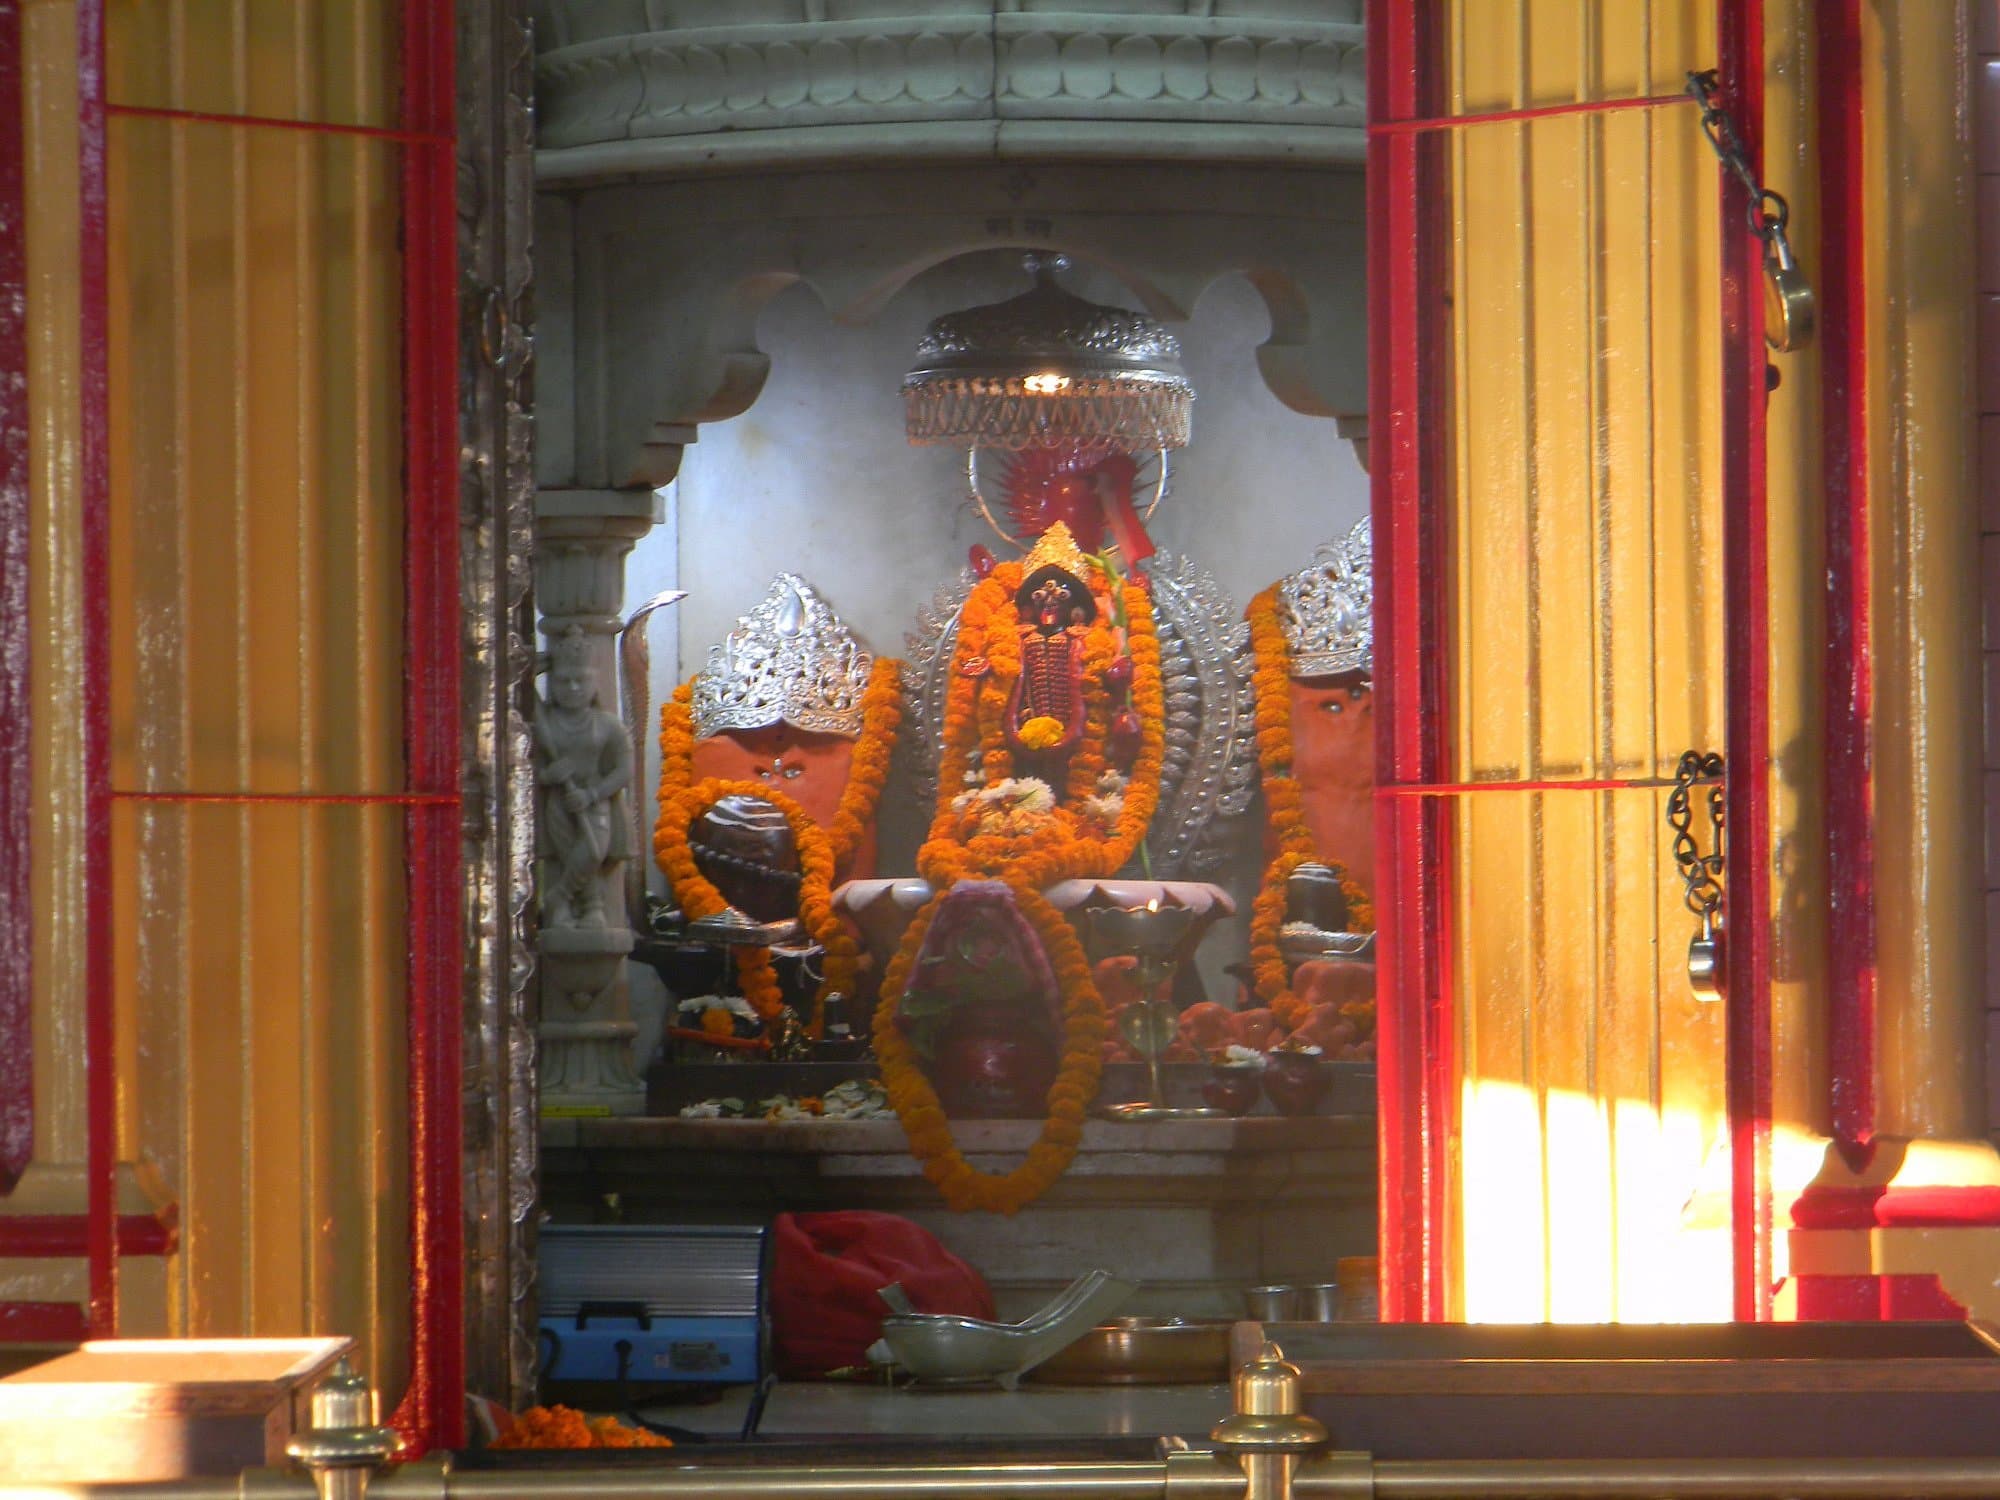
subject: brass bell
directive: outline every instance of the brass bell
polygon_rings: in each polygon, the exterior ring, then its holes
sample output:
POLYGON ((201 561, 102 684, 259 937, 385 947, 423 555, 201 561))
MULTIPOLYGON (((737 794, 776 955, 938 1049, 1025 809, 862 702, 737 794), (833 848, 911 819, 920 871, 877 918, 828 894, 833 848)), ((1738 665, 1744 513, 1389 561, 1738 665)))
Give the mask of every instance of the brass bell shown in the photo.
POLYGON ((1816 325, 1816 305, 1814 292, 1791 249, 1781 221, 1770 222, 1764 238, 1764 330, 1767 343, 1775 352, 1786 353, 1799 351, 1812 341, 1816 325))
POLYGON ((1721 927, 1712 908, 1702 911, 1701 929, 1690 941, 1688 953, 1688 971, 1691 990, 1698 1001, 1710 1003, 1722 1000, 1723 978, 1723 959, 1721 927))

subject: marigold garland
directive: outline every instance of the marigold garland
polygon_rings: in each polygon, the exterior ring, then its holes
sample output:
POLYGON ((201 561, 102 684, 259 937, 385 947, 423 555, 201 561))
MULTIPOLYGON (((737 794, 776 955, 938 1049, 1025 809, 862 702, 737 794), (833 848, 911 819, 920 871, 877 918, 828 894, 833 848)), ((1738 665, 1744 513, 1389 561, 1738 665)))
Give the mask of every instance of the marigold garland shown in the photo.
MULTIPOLYGON (((1058 806, 1045 826, 1022 834, 960 837, 952 772, 979 757, 977 771, 989 786, 1016 774, 1004 730, 1005 711, 1021 662, 1014 596, 1021 584, 1021 564, 1001 563, 974 589, 963 608, 944 715, 939 798, 929 837, 917 856, 919 871, 937 888, 961 879, 1018 874, 1036 891, 1063 879, 1113 876, 1135 853, 1157 807, 1163 752, 1165 707, 1158 638, 1149 596, 1136 584, 1121 585, 1128 626, 1125 648, 1133 663, 1132 705, 1141 726, 1140 745, 1115 827, 1105 837, 1088 833, 1071 807, 1058 806), (970 671, 975 660, 984 662, 983 672, 970 671)), ((1067 802, 1087 796, 1104 770, 1109 698, 1102 676, 1118 652, 1117 633, 1101 613, 1084 640, 1084 675, 1087 715, 1083 739, 1069 759, 1065 791, 1067 802)))
MULTIPOLYGON (((1040 892, 1060 880, 1114 875, 1135 853, 1156 808, 1164 753, 1164 697, 1157 632, 1147 591, 1135 584, 1118 584, 1126 624, 1124 648, 1134 664, 1130 700, 1142 727, 1139 745, 1116 824, 1102 835, 1088 831, 1073 809, 1059 804, 1038 827, 1020 833, 961 836, 953 773, 969 766, 989 788, 1015 774, 1003 717, 1022 663, 1015 597, 1023 580, 1021 563, 1001 563, 976 586, 962 609, 945 710, 939 798, 930 836, 918 853, 918 869, 937 893, 915 916, 886 972, 873 1032, 885 1090, 904 1127, 912 1155, 952 1209, 1012 1213, 1039 1197, 1071 1165, 1100 1076, 1106 1024, 1102 1000, 1083 949, 1068 921, 1040 892), (945 893, 963 879, 1004 879, 1043 945, 1060 989, 1064 1026, 1062 1056, 1039 1137, 1022 1164, 1004 1175, 977 1171, 956 1147, 950 1124, 896 1016, 907 982, 945 893)), ((1068 764, 1064 793, 1072 801, 1092 793, 1103 771, 1111 708, 1104 673, 1119 652, 1118 632, 1102 611, 1084 641, 1085 730, 1068 764)))
POLYGON ((672 1448, 672 1440, 640 1428, 628 1426, 609 1416, 593 1418, 565 1405, 532 1408, 506 1419, 504 1429, 490 1447, 502 1450, 573 1450, 597 1448, 672 1448))
POLYGON ((874 1038, 885 1092, 905 1131, 911 1153, 954 1211, 978 1209, 1010 1215, 1041 1196, 1068 1168, 1080 1143, 1084 1120, 1099 1083, 1106 1026, 1103 1003, 1081 944, 1066 918, 1031 883, 1002 874, 1049 956, 1063 1000, 1063 1048, 1057 1076, 1049 1091, 1046 1116, 1037 1140, 1021 1164, 1004 1175, 975 1170, 956 1147, 950 1123, 907 1035, 895 1019, 895 1008, 948 886, 943 886, 916 915, 887 971, 882 991, 887 999, 876 1012, 874 1038))
MULTIPOLYGON (((663 797, 655 841, 656 854, 684 910, 693 920, 715 915, 726 909, 727 901, 696 865, 688 835, 692 824, 725 797, 739 796, 763 799, 781 813, 792 830, 800 864, 799 917, 805 929, 824 949, 822 980, 815 995, 809 1031, 815 1039, 823 1035, 826 997, 835 991, 851 993, 859 965, 859 945, 835 915, 830 901, 835 862, 831 839, 793 799, 759 783, 712 778, 663 797)), ((784 1002, 768 949, 738 949, 738 978, 746 999, 766 1025, 778 1016, 784 1002)))
POLYGON ((1310 1008, 1292 992, 1278 940, 1285 917, 1288 879, 1301 865, 1315 861, 1329 865, 1339 876, 1354 932, 1374 931, 1374 910, 1366 892, 1349 879, 1343 865, 1318 855, 1306 816, 1304 791, 1292 773, 1295 758, 1288 646, 1278 608, 1279 586, 1274 584, 1253 598, 1247 614, 1253 659, 1254 724, 1269 825, 1277 852, 1267 868, 1251 912, 1250 951, 1254 996, 1290 1028, 1303 1023, 1310 1008))
MULTIPOLYGON (((800 918, 808 934, 824 948, 823 977, 815 996, 809 1034, 823 1035, 825 999, 834 992, 852 993, 859 967, 859 946, 831 910, 830 895, 834 874, 852 858, 875 816, 903 712, 900 661, 877 656, 862 697, 862 726, 854 744, 847 781, 831 822, 824 831, 795 801, 757 782, 740 782, 682 817, 669 817, 669 806, 693 791, 693 678, 687 679, 662 707, 660 817, 655 833, 656 855, 685 911, 697 918, 719 912, 726 904, 694 863, 689 841, 691 825, 723 795, 757 796, 779 808, 792 826, 801 864, 800 918), (818 864, 823 849, 826 879, 810 891, 804 876, 809 862, 818 864)), ((767 1023, 778 1015, 783 996, 768 950, 745 948, 737 953, 737 974, 745 996, 767 1023)))
MULTIPOLYGON (((851 859, 876 813, 903 715, 902 663, 894 658, 876 657, 862 699, 862 725, 854 743, 847 782, 828 828, 837 867, 851 859)), ((660 797, 663 804, 668 795, 692 785, 694 738, 691 697, 696 679, 691 676, 662 707, 660 739, 661 759, 660 797)))

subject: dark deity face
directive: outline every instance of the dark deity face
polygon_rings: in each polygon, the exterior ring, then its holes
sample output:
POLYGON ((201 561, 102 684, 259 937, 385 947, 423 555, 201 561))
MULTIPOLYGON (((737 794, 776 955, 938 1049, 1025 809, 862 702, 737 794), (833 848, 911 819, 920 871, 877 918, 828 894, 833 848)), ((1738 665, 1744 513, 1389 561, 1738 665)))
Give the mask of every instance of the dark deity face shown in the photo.
POLYGON ((1051 634, 1073 624, 1087 624, 1095 618, 1096 604, 1088 588, 1082 581, 1060 568, 1050 565, 1037 570, 1024 580, 1015 599, 1020 616, 1045 634, 1051 634))

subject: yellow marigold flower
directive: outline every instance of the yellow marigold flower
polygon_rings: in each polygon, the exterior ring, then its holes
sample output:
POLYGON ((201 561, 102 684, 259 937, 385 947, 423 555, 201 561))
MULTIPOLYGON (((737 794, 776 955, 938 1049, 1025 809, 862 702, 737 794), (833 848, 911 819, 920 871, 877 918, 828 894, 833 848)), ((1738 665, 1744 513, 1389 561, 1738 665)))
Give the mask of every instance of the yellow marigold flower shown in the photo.
POLYGON ((1052 748, 1061 743, 1066 733, 1060 721, 1050 716, 1037 716, 1029 719, 1020 726, 1018 737, 1022 745, 1033 752, 1052 748))

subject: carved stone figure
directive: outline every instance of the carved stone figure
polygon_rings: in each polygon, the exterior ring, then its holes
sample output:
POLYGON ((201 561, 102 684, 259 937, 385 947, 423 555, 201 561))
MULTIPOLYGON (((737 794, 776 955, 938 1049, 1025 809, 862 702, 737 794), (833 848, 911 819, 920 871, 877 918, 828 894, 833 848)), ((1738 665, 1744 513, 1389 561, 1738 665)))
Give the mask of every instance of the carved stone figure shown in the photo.
POLYGON ((631 775, 628 740, 621 719, 600 707, 596 671, 590 659, 589 641, 582 630, 573 626, 555 643, 549 674, 549 693, 538 705, 534 727, 538 782, 544 792, 541 825, 544 864, 542 921, 546 927, 606 927, 605 891, 616 883, 621 863, 631 855, 622 799, 631 775))

